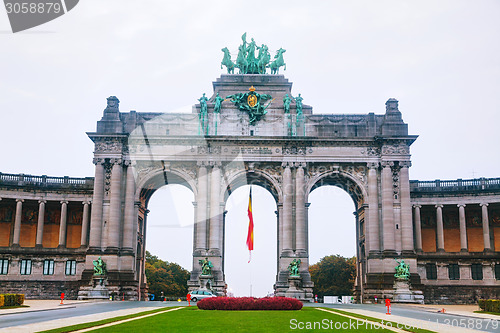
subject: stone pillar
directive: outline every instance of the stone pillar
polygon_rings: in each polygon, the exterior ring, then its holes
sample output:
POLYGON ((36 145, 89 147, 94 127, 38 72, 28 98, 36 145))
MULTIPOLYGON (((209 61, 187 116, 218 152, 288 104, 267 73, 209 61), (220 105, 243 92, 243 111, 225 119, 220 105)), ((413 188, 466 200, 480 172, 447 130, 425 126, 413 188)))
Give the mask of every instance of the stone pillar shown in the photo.
POLYGON ((22 199, 16 199, 16 208, 15 219, 14 228, 13 241, 12 245, 15 246, 19 246, 21 229, 22 209, 22 203, 25 201, 22 199))
POLYGON ((395 233, 394 218, 393 195, 393 187, 392 172, 391 167, 395 164, 390 161, 381 162, 383 167, 382 172, 382 202, 383 234, 384 252, 391 254, 395 252, 395 233))
POLYGON ((283 193, 284 197, 283 202, 283 252, 287 252, 287 254, 291 254, 292 252, 293 230, 292 219, 293 193, 293 187, 291 169, 288 163, 285 162, 283 166, 284 167, 283 176, 283 193))
POLYGON ((488 212, 488 203, 481 203, 480 205, 482 209, 482 223, 483 231, 484 251, 488 252, 492 251, 490 239, 489 219, 488 212))
POLYGON ((46 201, 44 200, 39 200, 39 208, 37 225, 36 242, 36 247, 43 247, 43 233, 44 225, 45 207, 46 201))
POLYGON ((134 230, 136 230, 135 224, 137 220, 135 205, 135 190, 136 192, 135 183, 135 179, 132 165, 131 165, 130 161, 125 161, 126 169, 126 187, 125 198, 124 217, 123 244, 122 248, 132 252, 134 245, 133 246, 134 238, 134 230))
POLYGON ((221 250, 221 239, 220 235, 221 221, 222 213, 221 215, 220 205, 221 177, 220 167, 217 163, 212 167, 211 178, 211 187, 210 210, 210 224, 209 241, 209 245, 210 249, 215 249, 219 251, 221 250))
POLYGON ((206 210, 207 208, 207 169, 204 162, 198 162, 199 169, 198 176, 198 187, 197 210, 197 227, 197 237, 196 244, 197 250, 201 250, 204 252, 207 248, 207 222, 206 224, 207 216, 206 210))
MULTIPOLYGON (((282 252, 283 248, 283 203, 279 202, 277 205, 277 211, 278 231, 279 251, 280 254, 282 252)), ((279 255, 278 253, 278 257, 279 259, 279 255)))
POLYGON ((380 251, 379 209, 378 186, 378 182, 377 169, 380 163, 368 163, 368 208, 367 239, 367 248, 369 253, 379 253, 380 251))
POLYGON ((93 162, 96 165, 95 170, 94 188, 93 191, 92 208, 90 226, 89 244, 89 248, 99 249, 101 248, 102 230, 102 215, 103 211, 104 189, 104 159, 99 159, 95 158, 93 162))
POLYGON ((297 169, 296 174, 296 235, 296 251, 302 255, 306 255, 306 245, 307 231, 306 227, 305 202, 305 186, 304 165, 300 164, 297 169))
POLYGON ((459 214, 460 232, 460 236, 461 252, 468 252, 467 239, 466 221, 465 212, 465 204, 460 204, 456 206, 459 208, 459 214))
POLYGON ((439 204, 435 205, 436 209, 436 221, 437 225, 436 229, 437 235, 437 252, 444 252, 444 239, 443 220, 442 211, 443 205, 439 204))
POLYGON ((415 237, 416 245, 415 243, 416 251, 419 252, 423 252, 422 247, 422 240, 421 219, 421 215, 420 211, 421 205, 414 205, 415 211, 414 225, 415 229, 415 237))
POLYGON ((83 203, 82 201, 83 207, 82 225, 81 240, 81 247, 85 247, 87 246, 87 242, 89 223, 89 214, 90 202, 88 201, 84 201, 83 203))
POLYGON ((59 240, 59 248, 67 246, 66 245, 66 240, 67 220, 67 207, 68 201, 61 201, 61 214, 60 219, 59 240))
POLYGON ((120 235, 121 205, 121 192, 122 170, 122 163, 121 159, 112 159, 111 162, 113 164, 111 177, 110 192, 110 210, 109 217, 108 240, 105 248, 117 251, 119 247, 120 235))
POLYGON ((408 253, 413 253, 414 251, 413 237, 412 216, 412 210, 410 200, 409 170, 411 163, 410 161, 401 161, 400 164, 401 168, 400 173, 400 189, 401 211, 401 217, 402 239, 401 238, 402 246, 402 251, 408 253))

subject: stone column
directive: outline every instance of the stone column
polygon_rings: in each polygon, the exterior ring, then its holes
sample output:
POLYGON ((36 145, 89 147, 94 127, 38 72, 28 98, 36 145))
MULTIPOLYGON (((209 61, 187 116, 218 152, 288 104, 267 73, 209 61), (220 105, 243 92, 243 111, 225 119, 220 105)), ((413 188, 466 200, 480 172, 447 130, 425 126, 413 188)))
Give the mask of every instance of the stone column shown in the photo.
POLYGON ((415 226, 415 237, 416 245, 415 243, 416 251, 419 252, 423 252, 422 247, 422 241, 421 220, 421 215, 420 211, 421 205, 414 205, 415 211, 414 228, 415 226))
POLYGON ((197 238, 196 242, 197 250, 201 250, 204 252, 207 248, 207 208, 207 170, 206 166, 204 162, 198 162, 199 169, 198 176, 198 187, 197 210, 197 227, 197 238))
POLYGON ((400 164, 401 168, 400 173, 400 189, 401 211, 402 243, 402 251, 408 253, 414 252, 413 236, 412 217, 412 210, 410 200, 409 170, 411 163, 410 161, 401 161, 400 164))
POLYGON ((109 217, 108 240, 105 248, 117 251, 119 247, 120 235, 121 204, 121 192, 122 170, 122 163, 121 159, 112 159, 111 162, 113 164, 111 177, 110 192, 110 210, 109 217))
POLYGON ((488 203, 481 203, 480 205, 482 209, 482 222, 483 232, 484 250, 489 252, 492 251, 490 239, 489 219, 488 214, 488 203))
POLYGON ((45 207, 46 201, 44 200, 39 200, 39 208, 37 225, 36 242, 36 247, 42 247, 43 239, 44 219, 45 211, 45 207))
POLYGON ((291 254, 292 252, 293 230, 292 221, 293 192, 293 187, 291 169, 288 163, 285 162, 283 166, 284 167, 283 176, 283 193, 284 197, 283 202, 283 252, 287 252, 287 254, 291 254))
POLYGON ((22 203, 25 201, 22 199, 16 199, 16 208, 15 219, 14 228, 13 241, 12 245, 15 246, 19 246, 21 229, 22 209, 22 203))
POLYGON ((466 221, 465 212, 465 204, 460 204, 456 206, 459 208, 459 212, 460 232, 460 236, 461 252, 468 252, 467 239, 466 221))
POLYGON ((306 255, 306 245, 307 231, 306 227, 305 204, 306 200, 305 199, 305 181, 304 168, 305 164, 299 164, 296 173, 296 212, 295 210, 296 218, 296 251, 302 255, 306 255))
POLYGON ((90 202, 88 201, 84 201, 83 203, 82 201, 83 207, 82 225, 81 240, 81 247, 86 247, 87 245, 87 240, 89 224, 89 214, 90 202))
POLYGON ((102 230, 102 215, 103 211, 104 189, 104 159, 95 158, 93 162, 96 165, 95 170, 94 188, 93 191, 92 208, 90 226, 89 244, 89 248, 99 249, 101 248, 102 230))
POLYGON ((436 209, 436 216, 437 230, 436 228, 437 234, 437 252, 444 252, 444 239, 443 220, 442 211, 443 205, 439 204, 435 205, 436 209))
POLYGON ((368 163, 368 169, 369 167, 368 176, 368 214, 367 235, 367 248, 369 253, 380 253, 379 218, 379 207, 378 188, 377 169, 380 163, 368 163))
POLYGON ((389 253, 395 253, 395 233, 394 218, 393 195, 393 187, 392 172, 391 167, 395 164, 390 161, 381 162, 383 167, 382 172, 382 202, 383 234, 384 252, 389 253))
POLYGON ((126 169, 126 187, 125 198, 124 217, 123 244, 122 248, 127 250, 132 251, 134 246, 133 244, 134 240, 134 232, 135 222, 137 218, 135 207, 135 190, 136 192, 135 183, 135 179, 132 165, 131 165, 130 161, 125 161, 126 169))
MULTIPOLYGON (((279 249, 279 253, 281 253, 283 249, 283 203, 279 202, 277 205, 277 209, 278 233, 279 249)), ((279 259, 279 254, 278 257, 279 259)))
POLYGON ((60 248, 66 246, 66 240, 67 220, 67 207, 68 201, 61 201, 61 213, 60 220, 59 239, 59 243, 58 247, 60 248))
POLYGON ((221 249, 221 240, 220 236, 221 220, 220 200, 221 182, 220 162, 216 163, 212 168, 211 177, 211 187, 210 210, 210 224, 209 241, 209 245, 210 249, 217 249, 219 252, 221 249))

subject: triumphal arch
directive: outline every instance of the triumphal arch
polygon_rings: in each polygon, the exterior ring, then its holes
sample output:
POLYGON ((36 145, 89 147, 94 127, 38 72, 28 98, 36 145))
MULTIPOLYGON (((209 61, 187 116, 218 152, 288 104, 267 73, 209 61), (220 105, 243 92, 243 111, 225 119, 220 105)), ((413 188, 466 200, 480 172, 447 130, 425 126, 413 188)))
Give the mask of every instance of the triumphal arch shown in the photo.
POLYGON ((118 98, 111 96, 95 131, 87 134, 94 143, 95 178, 74 178, 0 174, 0 231, 0 259, 9 267, 0 277, 5 289, 18 291, 23 286, 28 289, 50 284, 47 294, 65 291, 74 297, 92 298, 95 287, 94 262, 100 258, 106 265, 106 289, 129 299, 140 299, 148 289, 144 269, 148 201, 157 189, 167 184, 180 184, 189 188, 195 196, 193 267, 188 284, 191 289, 210 288, 220 295, 225 294, 223 225, 225 201, 237 187, 255 183, 269 190, 277 204, 276 220, 268 226, 278 226, 276 295, 312 300, 313 284, 309 273, 308 196, 313 189, 326 185, 341 187, 350 195, 355 205, 357 272, 355 291, 359 301, 371 301, 376 297, 394 297, 394 287, 396 259, 408 264, 412 301, 457 301, 466 302, 473 298, 498 296, 500 273, 500 179, 486 179, 446 181, 409 181, 411 162, 410 147, 418 137, 409 133, 395 98, 388 99, 383 114, 323 114, 314 112, 283 74, 283 49, 278 50, 273 61, 266 45, 258 47, 244 39, 234 63, 227 48, 223 49, 227 72, 213 82, 213 91, 200 97, 190 113, 170 113, 120 112, 118 98), (22 262, 28 258, 33 261, 33 271, 40 270, 31 280, 19 275, 22 262), (60 271, 51 277, 41 272, 52 257, 60 271), (203 272, 201 263, 208 259, 213 265, 209 272, 203 272), (75 274, 68 277, 68 261, 75 261, 75 274), (300 260, 297 274, 290 274, 289 265, 300 260), (460 294, 456 292, 456 286, 462 286, 460 294))

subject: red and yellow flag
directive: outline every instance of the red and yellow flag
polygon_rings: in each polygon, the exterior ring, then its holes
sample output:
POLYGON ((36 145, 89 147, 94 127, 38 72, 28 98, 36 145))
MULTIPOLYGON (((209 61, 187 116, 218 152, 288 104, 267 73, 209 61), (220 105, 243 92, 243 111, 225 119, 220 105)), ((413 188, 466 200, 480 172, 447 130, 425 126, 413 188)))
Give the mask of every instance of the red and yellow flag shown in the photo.
MULTIPOLYGON (((254 244, 254 227, 252 209, 252 191, 250 187, 249 200, 248 209, 249 225, 248 230, 247 239, 246 243, 251 257, 251 251, 253 250, 254 244)), ((250 256, 249 263, 251 258, 250 256)))

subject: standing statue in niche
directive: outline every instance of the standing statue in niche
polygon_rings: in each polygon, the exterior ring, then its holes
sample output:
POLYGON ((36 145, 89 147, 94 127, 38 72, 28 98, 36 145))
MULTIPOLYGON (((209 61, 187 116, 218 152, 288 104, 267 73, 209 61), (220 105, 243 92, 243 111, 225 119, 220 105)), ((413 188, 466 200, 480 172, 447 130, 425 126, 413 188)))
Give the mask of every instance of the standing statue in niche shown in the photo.
POLYGON ((199 262, 202 268, 202 272, 201 275, 211 275, 212 271, 213 264, 208 259, 208 258, 203 259, 205 260, 199 260, 199 262))
POLYGON ((295 259, 289 264, 288 269, 290 273, 290 276, 300 276, 299 272, 299 268, 301 261, 300 259, 295 259))

